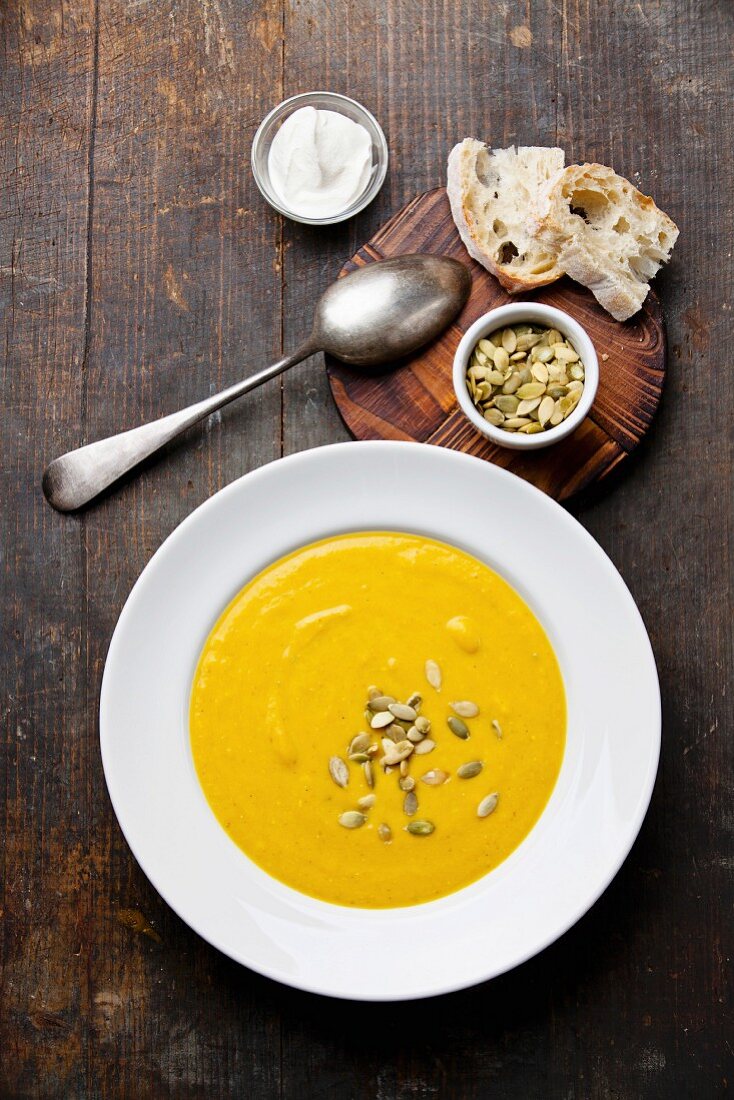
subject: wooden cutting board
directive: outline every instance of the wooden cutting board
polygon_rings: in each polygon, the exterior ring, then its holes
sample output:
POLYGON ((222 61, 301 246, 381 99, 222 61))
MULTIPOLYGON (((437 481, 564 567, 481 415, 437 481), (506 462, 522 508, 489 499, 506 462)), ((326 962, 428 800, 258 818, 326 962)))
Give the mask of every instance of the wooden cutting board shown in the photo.
POLYGON ((366 376, 327 356, 327 370, 335 401, 349 430, 358 439, 410 440, 439 445, 471 454, 508 468, 561 502, 606 477, 629 456, 647 431, 660 401, 665 373, 666 345, 661 306, 652 290, 640 312, 629 322, 617 323, 598 305, 590 292, 566 278, 531 295, 508 296, 493 276, 469 258, 452 221, 446 192, 442 187, 419 196, 395 215, 343 267, 341 275, 382 258, 414 252, 425 252, 453 256, 470 267, 473 285, 469 301, 455 323, 433 344, 381 375, 366 376), (482 314, 500 304, 530 298, 566 310, 586 328, 596 347, 600 368, 600 383, 591 413, 571 437, 532 454, 513 451, 494 445, 475 430, 458 406, 452 387, 452 358, 462 334, 482 314))

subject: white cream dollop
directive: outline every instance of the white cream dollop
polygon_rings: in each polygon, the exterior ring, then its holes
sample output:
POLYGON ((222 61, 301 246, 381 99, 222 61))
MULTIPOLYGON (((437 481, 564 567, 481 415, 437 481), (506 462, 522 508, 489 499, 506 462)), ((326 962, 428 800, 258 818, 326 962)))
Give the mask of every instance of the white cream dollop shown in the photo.
POLYGON ((288 117, 275 135, 268 155, 268 170, 271 184, 283 206, 297 216, 312 218, 330 218, 344 212, 364 191, 369 180, 372 164, 371 138, 365 127, 334 111, 302 107, 288 117))

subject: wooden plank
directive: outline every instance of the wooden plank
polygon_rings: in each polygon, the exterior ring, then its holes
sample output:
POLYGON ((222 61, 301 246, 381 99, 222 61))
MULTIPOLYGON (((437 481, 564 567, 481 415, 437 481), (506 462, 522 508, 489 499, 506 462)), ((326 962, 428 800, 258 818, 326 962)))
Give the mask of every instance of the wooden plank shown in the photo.
POLYGON ((94 684, 88 684, 80 658, 86 643, 84 608, 86 580, 78 523, 60 524, 37 492, 43 457, 64 442, 65 424, 78 418, 80 381, 84 370, 88 223, 88 169, 93 92, 94 4, 78 0, 58 5, 3 5, 0 17, 3 57, 0 66, 0 131, 2 183, 0 190, 0 297, 3 332, 1 469, 2 531, 0 535, 2 734, 0 773, 3 807, 0 822, 0 1092, 4 1097, 80 1095, 84 1088, 83 1017, 87 1009, 86 972, 89 946, 85 928, 92 904, 84 886, 94 872, 87 855, 90 821, 87 791, 94 762, 94 733, 85 720, 94 684))

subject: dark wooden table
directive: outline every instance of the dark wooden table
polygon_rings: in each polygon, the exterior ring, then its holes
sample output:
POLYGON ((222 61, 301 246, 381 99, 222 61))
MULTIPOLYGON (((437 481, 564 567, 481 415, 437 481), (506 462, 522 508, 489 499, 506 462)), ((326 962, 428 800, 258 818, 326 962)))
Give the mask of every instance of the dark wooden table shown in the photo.
POLYGON ((259 1098, 618 1098, 723 1096, 733 1073, 727 971, 731 940, 732 799, 733 279, 732 251, 734 6, 727 0, 538 0, 522 3, 445 0, 2 0, 0 267, 4 340, 2 448, 2 863, 0 1092, 2 1097, 259 1098), (632 854, 602 900, 561 941, 514 973, 470 991, 415 1005, 358 1006, 289 991, 242 969, 206 945, 171 912, 148 883, 125 844, 107 798, 98 749, 97 703, 105 654, 118 613, 136 577, 167 534, 211 493, 247 471, 289 452, 344 438, 319 358, 263 388, 88 513, 64 518, 46 506, 38 487, 44 462, 67 448, 179 407, 274 359, 303 335, 312 301, 360 242, 412 195, 442 181, 449 146, 469 134, 504 143, 561 144, 570 158, 609 162, 654 195, 682 229, 673 263, 658 282, 669 325, 670 370, 662 409, 647 442, 620 482, 573 509, 619 567, 645 618, 659 665, 664 701, 663 753, 651 809, 632 854), (261 200, 248 168, 251 137, 263 114, 284 96, 318 87, 352 94, 373 109, 386 128, 392 157, 388 181, 375 205, 346 225, 322 232, 282 221, 261 200))

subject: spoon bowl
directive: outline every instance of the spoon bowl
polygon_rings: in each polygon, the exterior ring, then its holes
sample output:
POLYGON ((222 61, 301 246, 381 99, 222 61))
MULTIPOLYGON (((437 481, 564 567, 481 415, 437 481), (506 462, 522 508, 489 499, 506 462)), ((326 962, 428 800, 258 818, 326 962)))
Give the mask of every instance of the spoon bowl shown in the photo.
POLYGON ((403 358, 433 340, 448 326, 468 297, 471 281, 468 269, 458 261, 445 257, 421 254, 413 254, 380 261, 357 270, 334 283, 326 290, 317 303, 312 334, 320 349, 348 364, 364 368, 382 366, 393 360, 403 358))
POLYGON ((416 254, 377 261, 332 283, 317 302, 311 334, 295 352, 229 388, 178 412, 66 453, 50 463, 43 475, 42 488, 48 502, 59 511, 68 512, 81 508, 197 422, 315 353, 323 350, 346 363, 366 370, 403 358, 438 336, 459 312, 468 298, 471 282, 467 268, 449 257, 416 254))

